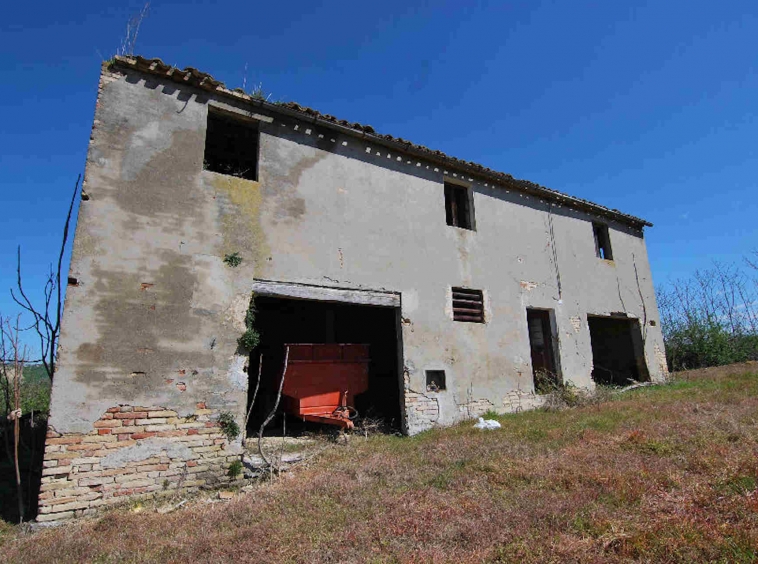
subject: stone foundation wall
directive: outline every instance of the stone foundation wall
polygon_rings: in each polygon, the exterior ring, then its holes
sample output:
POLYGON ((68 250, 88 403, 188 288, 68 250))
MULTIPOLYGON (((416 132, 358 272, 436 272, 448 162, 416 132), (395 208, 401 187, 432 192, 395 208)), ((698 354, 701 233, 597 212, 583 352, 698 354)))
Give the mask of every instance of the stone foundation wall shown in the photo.
POLYGON ((53 521, 94 513, 97 508, 124 501, 127 496, 146 496, 179 490, 190 491, 231 481, 227 474, 230 462, 241 459, 237 448, 231 449, 216 419, 218 415, 199 402, 192 415, 181 417, 175 411, 158 406, 150 407, 123 405, 110 408, 93 424, 93 429, 85 434, 71 433, 63 435, 50 428, 46 442, 38 521, 53 521))

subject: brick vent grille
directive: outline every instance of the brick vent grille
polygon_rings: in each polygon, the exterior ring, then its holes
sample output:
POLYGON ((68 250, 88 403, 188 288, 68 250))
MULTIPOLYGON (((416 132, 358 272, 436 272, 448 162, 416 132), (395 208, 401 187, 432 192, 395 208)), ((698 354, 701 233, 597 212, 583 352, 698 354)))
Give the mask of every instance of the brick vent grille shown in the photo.
POLYGON ((461 288, 452 288, 453 314, 453 319, 456 321, 482 323, 484 322, 484 315, 483 292, 480 290, 476 290, 461 288))

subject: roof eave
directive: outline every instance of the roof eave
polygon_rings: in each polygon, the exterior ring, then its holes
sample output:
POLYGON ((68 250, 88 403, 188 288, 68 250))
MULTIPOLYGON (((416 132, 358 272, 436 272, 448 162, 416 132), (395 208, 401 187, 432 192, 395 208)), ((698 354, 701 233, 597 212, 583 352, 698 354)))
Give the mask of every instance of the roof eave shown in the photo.
POLYGON ((366 140, 376 144, 422 158, 481 179, 486 179, 504 187, 511 188, 546 200, 618 221, 641 230, 645 227, 653 227, 652 223, 646 220, 544 187, 529 181, 516 179, 506 173, 496 171, 475 163, 461 160, 399 138, 377 134, 372 127, 359 124, 353 124, 293 103, 288 104, 272 103, 258 97, 252 96, 239 89, 230 90, 221 82, 216 80, 210 75, 189 67, 183 70, 165 64, 159 59, 146 59, 140 56, 117 56, 111 61, 114 65, 165 77, 177 82, 189 85, 262 108, 274 113, 285 115, 348 135, 366 140))

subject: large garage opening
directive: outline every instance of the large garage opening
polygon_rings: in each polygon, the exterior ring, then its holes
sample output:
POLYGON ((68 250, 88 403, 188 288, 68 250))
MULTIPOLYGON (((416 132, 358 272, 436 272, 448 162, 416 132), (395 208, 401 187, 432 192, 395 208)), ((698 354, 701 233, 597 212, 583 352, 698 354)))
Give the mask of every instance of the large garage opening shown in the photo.
POLYGON ((622 386, 628 385, 633 382, 648 381, 649 375, 644 356, 644 347, 639 320, 623 317, 610 317, 588 316, 593 358, 593 365, 592 378, 596 383, 605 385, 622 386))
MULTIPOLYGON (((256 296, 255 301, 256 314, 255 324, 260 336, 259 346, 251 352, 249 367, 249 384, 248 409, 251 403, 258 377, 259 361, 262 357, 261 384, 248 423, 248 436, 256 435, 265 420, 275 407, 283 370, 286 344, 338 344, 367 345, 368 389, 352 398, 358 417, 381 422, 384 428, 393 430, 401 428, 398 323, 398 308, 279 297, 256 296)), ((284 416, 288 435, 309 431, 329 430, 330 425, 305 420, 292 414, 292 403, 283 397, 272 420, 265 429, 265 434, 281 434, 284 416)), ((290 367, 294 361, 303 362, 304 354, 317 365, 312 379, 330 378, 330 369, 322 363, 334 362, 334 350, 338 356, 356 355, 355 348, 321 347, 290 348, 290 367), (329 359, 316 358, 325 351, 329 359)), ((301 371, 288 369, 293 378, 299 378, 307 384, 311 377, 301 364, 297 368, 301 371)), ((344 365, 334 364, 335 371, 344 370, 344 365)), ((360 360, 365 359, 364 348, 359 349, 360 360)))

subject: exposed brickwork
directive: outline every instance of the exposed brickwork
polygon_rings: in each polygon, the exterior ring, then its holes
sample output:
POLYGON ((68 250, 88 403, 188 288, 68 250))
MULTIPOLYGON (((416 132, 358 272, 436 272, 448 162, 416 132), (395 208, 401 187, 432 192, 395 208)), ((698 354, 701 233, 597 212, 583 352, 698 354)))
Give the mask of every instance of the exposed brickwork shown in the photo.
POLYGON ((490 410, 494 410, 495 406, 489 399, 477 399, 476 400, 472 400, 458 406, 459 411, 463 417, 470 418, 478 417, 490 410))
POLYGON ((425 394, 412 390, 410 383, 410 375, 407 366, 404 372, 404 388, 405 412, 407 431, 412 434, 428 429, 435 425, 438 421, 440 416, 440 410, 439 401, 434 393, 425 394))
POLYGON ((166 408, 123 405, 110 408, 94 423, 92 431, 86 434, 61 434, 50 428, 47 436, 39 502, 39 521, 52 521, 93 513, 97 508, 122 501, 131 496, 142 496, 181 489, 186 491, 230 481, 227 475, 229 463, 240 456, 227 451, 227 441, 214 417, 215 412, 199 402, 193 416, 181 417, 174 411, 166 408))
POLYGON ((545 396, 538 395, 532 392, 524 392, 520 390, 513 390, 506 395, 503 399, 503 405, 506 412, 520 412, 524 410, 530 410, 543 406, 546 400, 545 396))
POLYGON ((428 428, 434 425, 438 421, 440 412, 438 400, 431 395, 427 395, 408 390, 405 394, 406 412, 409 428, 414 430, 418 428, 428 428))

